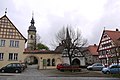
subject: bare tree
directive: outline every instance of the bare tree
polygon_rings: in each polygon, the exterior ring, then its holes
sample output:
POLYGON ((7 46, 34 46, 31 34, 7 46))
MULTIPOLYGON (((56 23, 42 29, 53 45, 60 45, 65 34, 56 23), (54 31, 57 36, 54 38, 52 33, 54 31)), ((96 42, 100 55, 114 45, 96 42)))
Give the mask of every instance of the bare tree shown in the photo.
POLYGON ((67 51, 66 54, 67 54, 69 58, 70 66, 72 63, 72 57, 74 54, 75 49, 78 49, 79 46, 79 48, 85 46, 87 43, 87 39, 84 39, 82 36, 80 31, 79 30, 78 28, 76 31, 71 27, 65 27, 67 28, 63 27, 63 29, 62 29, 57 33, 56 38, 56 42, 60 44, 60 45, 64 47, 64 49, 68 50, 67 51))
POLYGON ((40 39, 41 39, 40 35, 38 34, 36 34, 36 44, 41 43, 40 39))

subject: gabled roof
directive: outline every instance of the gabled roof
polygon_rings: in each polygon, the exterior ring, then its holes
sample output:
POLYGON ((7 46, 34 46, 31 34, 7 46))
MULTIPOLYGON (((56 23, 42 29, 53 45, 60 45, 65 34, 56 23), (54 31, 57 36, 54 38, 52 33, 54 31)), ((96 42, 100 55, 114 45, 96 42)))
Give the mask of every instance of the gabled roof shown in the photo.
POLYGON ((108 36, 109 35, 110 38, 114 41, 115 45, 116 45, 120 46, 120 31, 115 31, 105 30, 105 32, 108 36))
POLYGON ((55 51, 58 52, 62 52, 64 50, 64 46, 60 45, 56 47, 55 51))
POLYGON ((61 54, 61 52, 52 51, 48 50, 31 50, 25 49, 23 53, 26 54, 61 54))
MULTIPOLYGON (((22 37, 20 39, 24 39, 26 43, 27 42, 27 40, 19 31, 14 25, 6 15, 2 16, 0 19, 1 22, 0 23, 2 24, 0 26, 1 28, 4 28, 5 26, 8 27, 8 24, 12 26, 9 26, 9 29, 15 29, 17 31, 16 33, 17 33, 18 36, 22 37), (2 20, 4 21, 4 20, 6 20, 6 23, 3 23, 2 20), (3 24, 5 24, 3 25, 3 24), (3 26, 3 27, 2 27, 3 26)), ((8 33, 6 33, 9 36, 9 34, 8 33)))
POLYGON ((99 47, 96 45, 90 45, 89 44, 88 49, 91 55, 98 55, 97 48, 99 47))
POLYGON ((120 32, 117 28, 116 31, 108 30, 103 30, 103 31, 99 44, 97 51, 99 51, 99 48, 102 41, 103 35, 106 34, 108 35, 115 45, 116 46, 120 46, 120 32))

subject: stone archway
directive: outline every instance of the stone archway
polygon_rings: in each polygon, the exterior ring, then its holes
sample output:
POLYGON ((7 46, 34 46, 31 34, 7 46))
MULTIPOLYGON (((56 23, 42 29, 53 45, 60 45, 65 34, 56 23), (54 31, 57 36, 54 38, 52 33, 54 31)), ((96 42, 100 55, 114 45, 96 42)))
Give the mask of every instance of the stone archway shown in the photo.
POLYGON ((73 59, 72 64, 73 65, 79 65, 80 67, 80 60, 76 58, 77 59, 73 59))
POLYGON ((39 58, 33 55, 29 55, 31 56, 27 56, 24 61, 28 66, 30 68, 38 68, 39 64, 39 58))
POLYGON ((57 58, 56 61, 56 65, 62 63, 64 62, 60 59, 62 58, 57 58))

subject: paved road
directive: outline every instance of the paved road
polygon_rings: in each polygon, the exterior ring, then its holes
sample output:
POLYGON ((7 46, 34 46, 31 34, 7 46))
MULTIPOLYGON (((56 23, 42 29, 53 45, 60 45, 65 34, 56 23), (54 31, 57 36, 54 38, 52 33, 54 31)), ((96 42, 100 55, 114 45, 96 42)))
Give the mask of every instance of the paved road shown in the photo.
MULTIPOLYGON (((33 67, 29 66, 30 67, 26 69, 23 73, 17 74, 9 73, 11 74, 5 73, 0 73, 1 77, 0 75, 0 80, 120 80, 116 78, 104 77, 82 77, 76 76, 70 75, 72 76, 68 75, 70 76, 66 75, 68 76, 63 75, 61 76, 57 76, 53 74, 55 71, 56 70, 38 70, 34 67, 36 66, 31 66, 33 67)), ((57 75, 59 75, 58 73, 57 75)))

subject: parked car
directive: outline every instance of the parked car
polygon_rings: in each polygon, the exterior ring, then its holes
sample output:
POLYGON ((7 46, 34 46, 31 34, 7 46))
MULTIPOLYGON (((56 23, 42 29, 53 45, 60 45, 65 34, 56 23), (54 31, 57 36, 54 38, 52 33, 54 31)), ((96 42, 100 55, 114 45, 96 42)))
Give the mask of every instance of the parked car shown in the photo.
POLYGON ((94 64, 87 67, 87 70, 96 70, 101 71, 104 67, 104 65, 100 63, 94 63, 94 64))
POLYGON ((57 65, 57 69, 61 71, 75 71, 73 72, 77 71, 81 71, 81 70, 80 66, 76 65, 70 65, 66 63, 62 63, 64 64, 59 64, 57 65))
POLYGON ((60 70, 60 68, 65 67, 71 66, 70 65, 66 63, 62 63, 57 65, 57 69, 60 70))
POLYGON ((13 73, 21 73, 23 70, 23 68, 21 64, 19 63, 11 63, 7 65, 6 66, 1 68, 0 71, 3 72, 7 72, 10 73, 8 72, 13 73))
POLYGON ((105 74, 111 74, 109 73, 113 74, 120 73, 120 64, 113 64, 108 67, 106 68, 101 69, 103 70, 101 71, 105 74))

